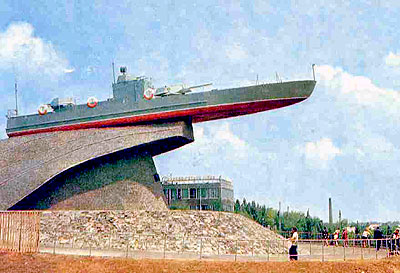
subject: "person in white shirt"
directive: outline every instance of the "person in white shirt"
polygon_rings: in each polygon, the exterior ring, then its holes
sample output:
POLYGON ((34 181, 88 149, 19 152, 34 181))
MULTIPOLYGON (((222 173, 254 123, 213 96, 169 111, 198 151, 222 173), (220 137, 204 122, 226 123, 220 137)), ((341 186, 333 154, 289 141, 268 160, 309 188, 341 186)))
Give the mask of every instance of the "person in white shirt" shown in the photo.
POLYGON ((289 257, 291 261, 294 260, 298 260, 297 246, 298 240, 298 236, 297 229, 298 228, 294 227, 292 229, 292 236, 288 239, 291 241, 291 245, 289 251, 289 257))
POLYGON ((362 234, 362 247, 364 247, 364 249, 367 245, 367 241, 370 234, 369 235, 369 231, 368 227, 367 227, 362 234))

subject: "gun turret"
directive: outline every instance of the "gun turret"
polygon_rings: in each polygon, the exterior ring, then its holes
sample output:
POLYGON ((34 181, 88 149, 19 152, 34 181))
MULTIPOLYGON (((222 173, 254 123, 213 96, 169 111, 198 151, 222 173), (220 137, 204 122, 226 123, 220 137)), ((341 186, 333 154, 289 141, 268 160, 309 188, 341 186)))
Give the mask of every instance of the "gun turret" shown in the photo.
POLYGON ((194 86, 187 87, 187 86, 183 84, 179 84, 168 86, 163 87, 159 88, 156 89, 154 95, 157 96, 165 96, 170 95, 185 94, 191 92, 192 92, 193 89, 195 89, 203 87, 212 85, 212 83, 205 83, 207 84, 203 84, 194 86))

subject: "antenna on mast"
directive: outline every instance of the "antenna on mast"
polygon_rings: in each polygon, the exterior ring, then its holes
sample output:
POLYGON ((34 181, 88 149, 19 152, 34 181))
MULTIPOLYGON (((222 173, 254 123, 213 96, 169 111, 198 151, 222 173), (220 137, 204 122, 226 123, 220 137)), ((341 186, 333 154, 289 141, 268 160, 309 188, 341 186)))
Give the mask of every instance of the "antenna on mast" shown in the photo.
POLYGON ((314 70, 315 64, 312 64, 313 78, 315 82, 315 68, 314 70))
POLYGON ((15 104, 16 102, 15 111, 16 115, 18 115, 18 99, 17 84, 17 79, 15 76, 15 104))
POLYGON ((282 83, 282 80, 281 80, 279 75, 277 71, 276 73, 276 80, 278 83, 282 83))
POLYGON ((112 63, 113 80, 113 84, 115 84, 115 73, 114 60, 112 63))

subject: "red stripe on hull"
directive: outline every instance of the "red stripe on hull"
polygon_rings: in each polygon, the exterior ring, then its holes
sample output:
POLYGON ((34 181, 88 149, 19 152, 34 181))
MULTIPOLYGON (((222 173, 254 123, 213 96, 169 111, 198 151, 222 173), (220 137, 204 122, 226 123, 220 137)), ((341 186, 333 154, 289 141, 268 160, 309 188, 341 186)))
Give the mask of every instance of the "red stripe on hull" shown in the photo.
POLYGON ((192 117, 193 122, 200 122, 231 117, 275 109, 294 104, 302 101, 307 98, 293 98, 295 99, 270 100, 251 102, 213 106, 202 107, 175 111, 156 113, 137 116, 132 116, 119 118, 67 125, 63 125, 55 127, 35 129, 9 133, 8 136, 11 137, 50 132, 65 131, 94 128, 111 127, 121 125, 129 125, 142 122, 146 122, 160 120, 164 120, 182 117, 192 117))

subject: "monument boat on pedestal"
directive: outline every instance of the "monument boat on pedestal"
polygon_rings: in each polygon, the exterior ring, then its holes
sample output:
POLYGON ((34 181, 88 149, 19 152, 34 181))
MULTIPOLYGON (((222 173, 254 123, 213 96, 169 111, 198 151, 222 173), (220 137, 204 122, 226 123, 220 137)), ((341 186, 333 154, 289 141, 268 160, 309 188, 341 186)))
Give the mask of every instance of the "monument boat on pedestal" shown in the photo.
POLYGON ((275 109, 301 102, 310 96, 316 84, 315 80, 283 82, 242 87, 202 92, 190 92, 196 88, 211 84, 188 87, 181 85, 177 85, 154 88, 150 80, 144 77, 132 77, 126 73, 126 68, 121 68, 121 74, 113 85, 113 97, 105 101, 99 101, 93 97, 89 98, 86 104, 76 105, 72 98, 62 99, 56 98, 49 104, 41 105, 38 110, 38 114, 26 115, 16 115, 16 110, 7 114, 7 121, 6 134, 11 137, 49 132, 94 128, 125 126, 141 123, 163 122, 171 120, 190 119, 194 123, 248 114, 275 109))

